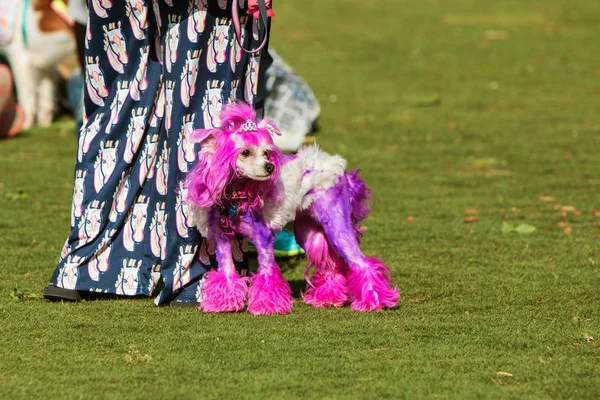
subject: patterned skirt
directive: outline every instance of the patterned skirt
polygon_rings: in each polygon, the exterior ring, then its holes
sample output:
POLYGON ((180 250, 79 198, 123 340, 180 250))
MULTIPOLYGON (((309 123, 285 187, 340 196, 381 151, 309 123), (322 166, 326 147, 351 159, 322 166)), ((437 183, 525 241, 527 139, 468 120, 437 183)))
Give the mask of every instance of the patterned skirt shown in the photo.
MULTIPOLYGON (((192 226, 186 198, 185 176, 195 162, 199 147, 189 141, 193 129, 219 126, 219 112, 226 103, 239 98, 252 104, 257 91, 258 59, 242 51, 237 40, 231 17, 231 6, 240 7, 243 47, 251 48, 253 19, 246 16, 244 0, 91 0, 86 40, 84 109, 84 124, 79 135, 71 220, 71 229, 50 284, 61 288, 131 296, 149 296, 156 292, 159 280, 165 283, 156 297, 156 305, 174 301, 199 302, 201 295, 201 277, 214 262, 214 248, 192 226)), ((245 244, 239 240, 234 245, 234 256, 240 270, 246 267, 245 244)))

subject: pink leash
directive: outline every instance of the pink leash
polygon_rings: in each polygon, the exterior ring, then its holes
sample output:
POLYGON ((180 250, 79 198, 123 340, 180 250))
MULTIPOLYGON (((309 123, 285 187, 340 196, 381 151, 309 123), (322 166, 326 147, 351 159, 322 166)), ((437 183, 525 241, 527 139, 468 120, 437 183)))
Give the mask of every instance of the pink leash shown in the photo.
POLYGON ((264 15, 261 19, 261 6, 263 5, 266 10, 266 14, 270 17, 275 16, 270 6, 271 0, 266 0, 248 0, 248 7, 247 14, 252 14, 254 19, 257 19, 264 24, 264 33, 262 42, 256 49, 250 50, 243 47, 241 32, 241 27, 237 3, 238 2, 234 0, 232 6, 232 16, 237 40, 240 46, 245 52, 253 54, 260 52, 267 42, 267 31, 268 27, 264 15), (259 5, 259 1, 264 3, 259 5))

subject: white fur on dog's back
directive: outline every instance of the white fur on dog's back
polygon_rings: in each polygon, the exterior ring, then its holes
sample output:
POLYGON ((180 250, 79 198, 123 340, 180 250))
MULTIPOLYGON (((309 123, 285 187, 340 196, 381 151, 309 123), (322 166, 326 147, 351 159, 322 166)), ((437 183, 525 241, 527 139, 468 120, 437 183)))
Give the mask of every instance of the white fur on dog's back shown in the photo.
POLYGON ((345 159, 338 155, 332 155, 322 150, 316 145, 300 148, 296 158, 283 165, 280 176, 284 189, 284 201, 278 205, 273 201, 265 201, 264 215, 265 221, 272 230, 279 231, 289 222, 295 219, 296 212, 308 209, 317 194, 334 186, 344 174, 347 163, 345 159))

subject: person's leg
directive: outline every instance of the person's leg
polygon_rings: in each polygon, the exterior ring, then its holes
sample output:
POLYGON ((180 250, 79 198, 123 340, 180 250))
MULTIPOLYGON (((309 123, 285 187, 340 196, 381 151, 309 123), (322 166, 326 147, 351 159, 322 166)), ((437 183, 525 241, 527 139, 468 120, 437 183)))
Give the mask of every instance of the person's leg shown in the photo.
POLYGON ((72 292, 133 296, 138 295, 149 296, 155 288, 160 259, 149 250, 150 225, 152 221, 148 211, 157 205, 148 203, 155 186, 155 170, 152 162, 156 157, 160 123, 160 118, 150 118, 162 113, 162 107, 156 102, 161 80, 161 68, 156 59, 151 57, 155 27, 154 20, 143 15, 139 23, 145 32, 141 37, 127 18, 126 1, 113 1, 111 8, 104 9, 100 3, 91 8, 85 55, 85 124, 80 132, 72 207, 71 232, 64 246, 59 263, 45 292, 46 297, 57 299, 76 299, 72 292), (146 84, 135 100, 131 97, 131 89, 139 75, 144 76, 146 84))
POLYGON ((10 68, 6 65, 0 63, 0 139, 9 138, 17 134, 23 129, 25 121, 25 115, 23 110, 16 103, 13 88, 13 80, 10 68))

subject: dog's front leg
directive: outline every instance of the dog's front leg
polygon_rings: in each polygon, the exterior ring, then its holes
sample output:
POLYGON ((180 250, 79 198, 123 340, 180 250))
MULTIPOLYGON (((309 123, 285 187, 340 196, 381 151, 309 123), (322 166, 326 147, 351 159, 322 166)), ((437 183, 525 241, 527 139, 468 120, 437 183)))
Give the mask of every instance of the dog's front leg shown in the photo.
POLYGON ((254 315, 269 314, 286 314, 291 312, 293 300, 291 294, 291 289, 288 282, 284 279, 274 257, 274 235, 265 223, 260 215, 254 211, 243 216, 241 226, 243 233, 251 239, 257 250, 259 267, 257 273, 253 275, 251 279, 248 300, 248 311, 254 315))
POLYGON ((233 262, 231 240, 223 231, 218 223, 219 213, 212 213, 209 219, 210 232, 212 233, 215 245, 215 251, 219 269, 206 272, 203 285, 203 296, 200 309, 206 312, 235 312, 244 310, 247 292, 247 278, 243 278, 238 275, 233 262))

